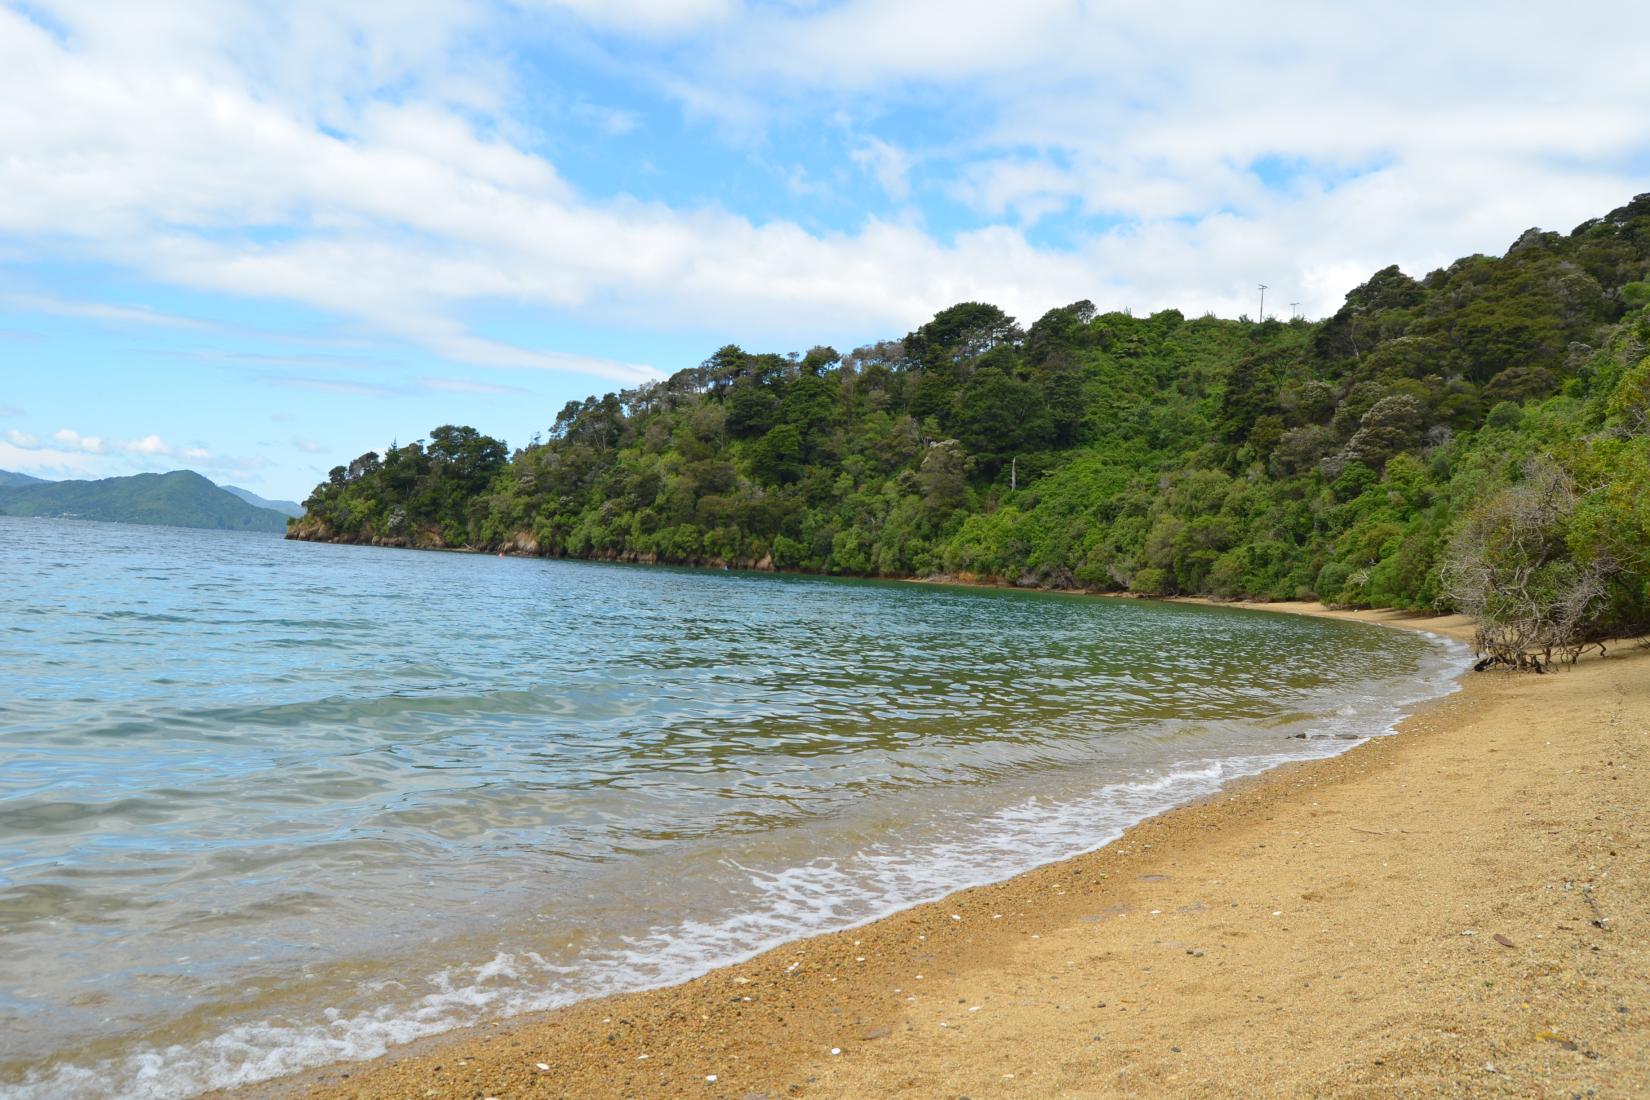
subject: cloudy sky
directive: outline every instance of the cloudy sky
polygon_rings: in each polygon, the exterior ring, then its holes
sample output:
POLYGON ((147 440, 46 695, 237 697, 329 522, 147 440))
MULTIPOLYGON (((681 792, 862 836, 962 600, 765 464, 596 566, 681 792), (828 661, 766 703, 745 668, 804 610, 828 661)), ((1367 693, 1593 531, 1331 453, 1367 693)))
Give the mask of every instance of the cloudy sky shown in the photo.
POLYGON ((1080 297, 1107 308, 1255 314, 1257 282, 1270 283, 1267 313, 1323 315, 1370 272, 1393 261, 1418 274, 1468 252, 1499 252, 1530 225, 1565 230, 1650 188, 1650 25, 1638 3, 1316 4, 659 0, 284 0, 0 0, 0 467, 59 478, 188 466, 267 495, 302 498, 331 465, 446 422, 469 423, 518 445, 549 424, 561 403, 691 365, 725 342, 779 352, 897 337, 956 300, 992 300, 1023 320, 1080 297))

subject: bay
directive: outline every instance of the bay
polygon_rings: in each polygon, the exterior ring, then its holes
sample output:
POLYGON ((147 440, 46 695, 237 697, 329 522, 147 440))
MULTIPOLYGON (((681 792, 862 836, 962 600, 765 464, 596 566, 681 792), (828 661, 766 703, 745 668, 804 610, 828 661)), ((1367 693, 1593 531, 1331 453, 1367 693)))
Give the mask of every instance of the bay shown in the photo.
POLYGON ((1408 707, 1450 689, 1464 649, 1406 631, 1221 609, 1030 592, 414 552, 287 542, 266 536, 0 516, 0 1097, 181 1096, 380 1051, 423 1035, 602 993, 675 981, 812 932, 844 926, 1105 844, 1130 823, 1240 776, 1386 732, 1408 707))

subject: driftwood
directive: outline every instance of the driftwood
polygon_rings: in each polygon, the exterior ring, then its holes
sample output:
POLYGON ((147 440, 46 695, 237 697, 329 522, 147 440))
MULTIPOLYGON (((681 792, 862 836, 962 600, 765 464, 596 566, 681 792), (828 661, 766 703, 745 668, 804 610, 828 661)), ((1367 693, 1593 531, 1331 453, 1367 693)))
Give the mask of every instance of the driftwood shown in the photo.
POLYGON ((1582 559, 1573 558, 1565 539, 1565 527, 1582 494, 1569 474, 1549 459, 1533 459, 1526 464, 1524 480, 1497 493, 1478 506, 1455 537, 1443 572, 1446 586, 1457 608, 1480 621, 1474 639, 1479 671, 1497 667, 1544 673, 1560 662, 1573 665, 1583 653, 1596 647, 1603 655, 1606 641, 1622 633, 1619 625, 1601 622, 1609 605, 1611 588, 1622 572, 1619 564, 1604 554, 1582 559))

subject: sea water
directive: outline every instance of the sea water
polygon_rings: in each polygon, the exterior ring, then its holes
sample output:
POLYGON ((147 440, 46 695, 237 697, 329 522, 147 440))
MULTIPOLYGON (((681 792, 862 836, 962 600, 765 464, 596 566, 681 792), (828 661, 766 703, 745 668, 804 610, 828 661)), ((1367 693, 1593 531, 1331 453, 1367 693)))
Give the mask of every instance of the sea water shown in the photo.
POLYGON ((810 933, 843 927, 1106 844, 1131 823, 1238 777, 1389 731, 1407 707, 1447 691, 1466 660, 1461 647, 1422 635, 1326 620, 1070 595, 316 545, 248 534, 0 517, 0 1098, 177 1097, 355 1057, 456 1027, 603 994, 677 981, 810 933))

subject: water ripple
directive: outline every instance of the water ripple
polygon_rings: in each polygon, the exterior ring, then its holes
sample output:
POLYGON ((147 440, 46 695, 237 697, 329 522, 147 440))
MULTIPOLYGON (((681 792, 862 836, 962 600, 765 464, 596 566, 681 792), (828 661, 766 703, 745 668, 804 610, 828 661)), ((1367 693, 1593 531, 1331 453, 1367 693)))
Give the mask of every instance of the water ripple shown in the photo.
POLYGON ((1341 748, 1333 736, 1379 733, 1409 700, 1440 690, 1456 659, 1421 638, 1343 624, 1034 594, 399 552, 298 543, 246 535, 0 518, 0 560, 9 584, 0 631, 0 1032, 0 1097, 187 1095, 509 1012, 681 977, 809 929, 837 926, 1101 843, 1138 816, 1280 759, 1341 748))

